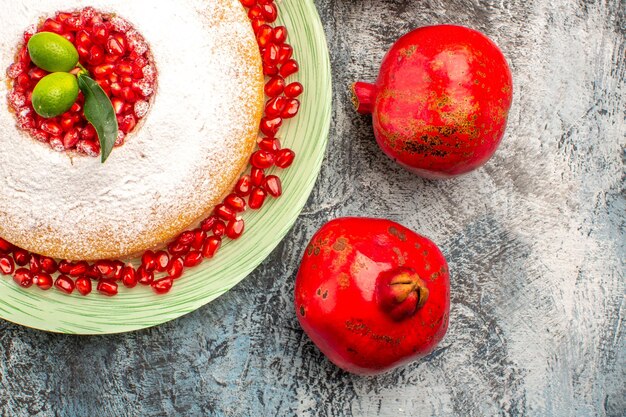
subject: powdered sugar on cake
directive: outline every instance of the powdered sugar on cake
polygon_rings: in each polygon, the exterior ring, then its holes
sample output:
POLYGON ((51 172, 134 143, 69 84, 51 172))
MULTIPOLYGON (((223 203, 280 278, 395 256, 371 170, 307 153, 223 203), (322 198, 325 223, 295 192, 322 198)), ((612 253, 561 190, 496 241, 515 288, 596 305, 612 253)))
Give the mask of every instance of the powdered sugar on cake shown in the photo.
MULTIPOLYGON (((15 115, 8 112, 8 87, 4 73, 0 75, 0 168, 0 235, 27 250, 39 249, 43 254, 73 253, 83 259, 131 254, 141 248, 162 243, 164 235, 172 237, 208 212, 226 193, 242 168, 241 161, 247 158, 253 144, 248 139, 256 132, 262 109, 263 80, 257 44, 245 12, 238 0, 188 0, 173 2, 157 2, 146 0, 93 0, 88 4, 106 13, 118 14, 132 23, 149 43, 157 67, 146 71, 159 71, 158 89, 143 124, 126 138, 126 144, 114 150, 105 165, 97 158, 55 152, 46 144, 39 143, 17 127, 15 115)), ((21 0, 16 3, 0 28, 0 68, 8 68, 25 29, 33 22, 58 10, 76 10, 86 5, 79 0, 21 0)), ((136 106, 148 111, 147 103, 138 102, 136 106)))

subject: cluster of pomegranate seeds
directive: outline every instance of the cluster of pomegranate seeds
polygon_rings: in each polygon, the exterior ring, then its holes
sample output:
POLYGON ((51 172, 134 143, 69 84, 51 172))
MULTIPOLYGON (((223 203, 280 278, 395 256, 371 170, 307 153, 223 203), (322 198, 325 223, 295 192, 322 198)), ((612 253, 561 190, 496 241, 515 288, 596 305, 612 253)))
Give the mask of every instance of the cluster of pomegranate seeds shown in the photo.
POLYGON ((99 156, 100 144, 95 130, 83 115, 84 98, 81 92, 71 109, 58 117, 46 119, 38 115, 32 107, 32 92, 39 80, 49 74, 32 63, 26 46, 30 38, 37 32, 51 32, 59 34, 73 43, 79 54, 79 61, 104 90, 111 100, 117 116, 119 129, 115 146, 123 145, 126 136, 148 112, 150 100, 156 85, 156 72, 149 46, 140 34, 126 21, 120 17, 101 13, 89 7, 76 12, 59 12, 52 18, 47 18, 37 28, 24 32, 24 43, 19 49, 14 63, 10 66, 7 73, 13 84, 9 97, 9 103, 16 115, 19 127, 30 133, 33 138, 48 144, 56 151, 74 150, 84 155, 99 156))
POLYGON ((65 260, 58 261, 25 251, 0 238, 0 274, 13 275, 14 282, 25 288, 35 285, 44 290, 54 287, 63 293, 71 294, 75 291, 83 295, 88 295, 94 290, 106 296, 117 295, 120 285, 131 289, 138 285, 149 286, 158 294, 169 293, 176 279, 182 276, 185 268, 191 268, 200 264, 203 260, 214 257, 221 246, 223 239, 237 239, 244 233, 245 225, 241 215, 248 208, 258 211, 269 197, 276 198, 282 195, 282 183, 277 175, 266 175, 266 170, 272 167, 287 168, 294 162, 295 152, 282 146, 276 135, 284 119, 295 117, 301 104, 297 98, 303 91, 303 86, 297 82, 288 82, 289 77, 298 71, 298 63, 292 58, 293 48, 286 43, 287 29, 282 26, 270 27, 277 17, 277 8, 272 0, 240 0, 247 7, 260 49, 266 76, 265 92, 267 96, 264 116, 259 127, 264 136, 258 138, 258 149, 250 156, 250 171, 241 176, 232 191, 196 229, 185 231, 167 245, 166 250, 144 252, 138 267, 118 261, 102 260, 90 264, 84 261, 72 262, 65 260))

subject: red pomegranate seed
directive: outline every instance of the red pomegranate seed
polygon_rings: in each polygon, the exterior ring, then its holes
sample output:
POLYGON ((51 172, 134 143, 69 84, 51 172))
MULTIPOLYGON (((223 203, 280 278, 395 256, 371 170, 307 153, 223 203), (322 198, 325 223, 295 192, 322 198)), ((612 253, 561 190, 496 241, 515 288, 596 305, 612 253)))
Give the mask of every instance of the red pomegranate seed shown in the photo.
POLYGON ((171 259, 166 271, 167 271, 169 277, 173 279, 177 279, 181 277, 184 269, 184 264, 182 258, 178 257, 175 257, 171 259))
POLYGON ((190 251, 184 258, 184 266, 190 268, 199 265, 202 261, 202 256, 201 252, 197 251, 190 251))
POLYGON ((92 44, 90 35, 84 30, 81 30, 76 33, 75 39, 76 47, 82 47, 87 48, 91 46, 92 44))
POLYGON ((279 45, 284 43, 287 39, 288 34, 285 26, 278 26, 274 28, 273 33, 273 39, 272 39, 274 43, 279 45))
POLYGON ((75 286, 74 281, 69 278, 68 276, 64 275, 59 275, 56 280, 54 284, 55 287, 60 291, 67 294, 72 294, 75 288, 75 286))
POLYGON ((122 262, 118 260, 114 261, 113 260, 113 264, 115 269, 114 276, 114 280, 117 281, 121 281, 122 279, 123 274, 123 270, 126 265, 122 262))
POLYGON ((284 148, 277 152, 275 165, 280 168, 287 168, 292 164, 295 157, 295 153, 292 150, 284 148))
POLYGON ((92 45, 89 49, 89 58, 88 56, 87 62, 91 65, 100 65, 104 60, 104 51, 102 47, 98 45, 92 45))
POLYGON ((260 27, 264 25, 266 23, 265 20, 259 17, 260 18, 251 19, 251 22, 253 30, 256 33, 260 27))
POLYGON ((104 77, 110 75, 116 67, 112 64, 101 64, 103 65, 96 66, 92 71, 94 76, 98 78, 104 77))
POLYGON ((54 273, 58 270, 58 266, 55 260, 49 257, 42 257, 40 261, 41 265, 41 269, 45 272, 49 274, 53 274, 54 273))
POLYGON ((27 288, 33 285, 33 273, 27 269, 21 268, 14 272, 13 279, 20 287, 27 288))
POLYGON ((220 204, 215 207, 214 211, 215 215, 216 215, 220 218, 227 221, 234 219, 236 217, 236 213, 235 211, 224 204, 220 204))
POLYGON ((73 265, 69 272, 70 276, 77 277, 83 275, 86 273, 89 266, 86 261, 81 261, 73 265))
POLYGON ((154 280, 154 273, 151 271, 146 270, 144 266, 140 266, 137 270, 136 274, 138 282, 139 283, 143 285, 147 285, 151 284, 154 280))
POLYGON ((47 72, 37 67, 31 69, 28 74, 31 80, 35 81, 39 81, 40 80, 48 74, 47 72))
POLYGON ((193 242, 194 238, 193 232, 189 231, 185 231, 178 237, 177 242, 183 245, 189 245, 193 242))
POLYGON ((121 98, 114 97, 116 98, 111 99, 111 102, 113 106, 116 115, 121 115, 123 111, 125 103, 121 98))
POLYGON ((23 92, 27 90, 30 87, 31 83, 30 77, 26 74, 22 73, 17 77, 16 82, 16 91, 20 91, 23 92))
POLYGON ((257 0, 241 0, 242 5, 245 7, 249 8, 255 6, 257 0))
POLYGON ((4 239, 2 238, 0 238, 0 251, 5 252, 9 252, 13 247, 13 245, 4 239))
POLYGON ((283 93, 286 84, 284 79, 280 76, 274 76, 267 82, 264 88, 265 92, 268 97, 276 97, 283 93))
POLYGON ((299 96, 303 93, 304 89, 302 84, 298 82, 294 82, 292 83, 291 83, 285 87, 284 92, 285 96, 289 97, 290 98, 294 98, 299 96))
POLYGON ((281 66, 280 71, 281 76, 285 78, 297 72, 298 72, 299 68, 298 64, 295 60, 291 59, 289 59, 281 66))
POLYGON ((84 140, 91 140, 95 139, 97 134, 94 127, 90 124, 87 125, 87 126, 80 131, 80 138, 84 140))
POLYGON ((190 244, 185 245, 176 241, 174 241, 168 245, 168 251, 173 255, 178 256, 186 254, 190 249, 190 244))
POLYGON ((206 232, 211 231, 214 226, 218 220, 216 216, 209 216, 201 222, 201 229, 206 232))
POLYGON ((265 178, 264 188, 268 194, 276 198, 282 195, 282 186, 280 178, 275 175, 270 175, 265 178))
POLYGON ((248 14, 248 16, 250 20, 261 18, 263 18, 263 13, 261 8, 257 5, 254 6, 249 9, 248 14))
POLYGON ((273 153, 274 153, 281 149, 281 145, 279 139, 275 138, 262 138, 258 143, 259 148, 266 151, 273 153))
POLYGON ((22 48, 18 55, 20 57, 18 58, 21 63, 26 66, 30 64, 31 62, 30 55, 28 50, 25 46, 24 48, 22 48))
POLYGON ((288 44, 282 44, 284 45, 280 45, 279 51, 278 62, 279 64, 283 64, 287 62, 293 55, 293 48, 288 44))
POLYGON ((94 41, 101 45, 105 45, 107 41, 109 34, 109 30, 107 26, 103 23, 95 23, 92 28, 91 31, 94 41))
MULTIPOLYGON (((74 124, 74 120, 72 115, 68 113, 65 113, 61 118, 60 125, 63 131, 67 131, 72 128, 74 124)), ((78 140, 78 134, 76 130, 76 137, 78 140)))
POLYGON ((137 280, 135 270, 132 266, 128 265, 123 268, 122 273, 122 283, 125 287, 130 288, 134 288, 137 284, 137 280))
POLYGON ((253 186, 257 187, 262 185, 265 177, 264 170, 259 168, 253 167, 251 170, 251 182, 253 186))
POLYGON ((265 169, 271 167, 274 163, 275 159, 273 153, 263 150, 259 150, 255 152, 251 155, 250 162, 252 166, 260 169, 265 169))
POLYGON ((286 104, 283 109, 280 115, 283 119, 287 119, 292 118, 296 116, 298 112, 300 107, 300 103, 298 99, 293 98, 288 100, 287 100, 286 104))
POLYGON ((226 225, 223 221, 219 220, 214 226, 212 230, 213 234, 218 237, 220 237, 224 235, 226 227, 226 225))
POLYGON ((123 36, 119 35, 113 35, 115 36, 110 36, 107 42, 107 50, 110 55, 121 56, 126 52, 126 42, 123 36))
POLYGON ((47 121, 43 121, 40 125, 40 128, 45 132, 52 136, 59 136, 62 132, 62 130, 59 124, 49 120, 45 120, 47 121))
POLYGON ((101 277, 105 279, 113 279, 115 276, 116 268, 112 261, 104 260, 99 260, 93 265, 101 277))
POLYGON ((257 42, 260 47, 264 47, 269 44, 272 39, 273 35, 273 31, 271 26, 264 24, 256 30, 256 34, 257 42))
POLYGON ((92 284, 90 279, 86 277, 82 276, 76 279, 75 283, 75 287, 80 294, 84 296, 86 296, 92 292, 92 284))
POLYGON ((248 201, 248 205, 250 208, 255 210, 260 208, 263 204, 265 200, 266 196, 266 192, 261 188, 255 188, 249 197, 248 201))
POLYGON ((261 9, 262 15, 265 20, 269 22, 273 22, 277 19, 278 13, 276 6, 272 3, 267 4, 261 5, 261 9))
POLYGON ((201 249, 203 243, 205 238, 206 238, 206 232, 201 229, 196 229, 193 231, 194 235, 194 240, 191 245, 191 248, 196 251, 201 249))
POLYGON ((245 200, 236 194, 229 194, 225 199, 225 203, 228 207, 237 212, 241 212, 245 210, 246 205, 245 200))
POLYGON ((204 258, 212 258, 220 247, 221 245, 221 238, 217 236, 209 236, 205 241, 201 253, 204 258))
POLYGON ((100 272, 100 271, 96 265, 89 265, 86 270, 86 271, 84 275, 89 278, 93 280, 98 280, 102 278, 103 278, 101 273, 100 272))
POLYGON ((144 268, 146 271, 150 272, 154 271, 157 267, 156 257, 154 252, 150 250, 146 250, 143 254, 141 260, 141 264, 144 268))
POLYGON ((74 147, 78 142, 79 141, 79 137, 78 130, 74 129, 72 129, 65 134, 63 138, 63 145, 65 149, 69 149, 74 147))
POLYGON ((173 278, 171 277, 166 277, 153 282, 151 285, 153 289, 156 293, 161 295, 164 294, 168 293, 171 289, 173 285, 173 278))
POLYGON ((226 228, 226 232, 225 233, 227 237, 234 240, 239 238, 243 234, 244 230, 244 223, 243 219, 239 219, 231 220, 228 224, 226 228))
POLYGON ((69 274, 74 265, 69 261, 65 260, 63 260, 59 262, 58 269, 60 273, 65 274, 69 274))
POLYGON ((15 268, 15 264, 13 259, 8 255, 0 255, 0 272, 5 275, 10 275, 14 272, 15 268))
POLYGON ((30 270, 33 274, 41 272, 41 266, 39 256, 35 254, 32 254, 29 263, 29 268, 30 270))
POLYGON ((24 266, 28 264, 30 259, 30 255, 27 251, 20 249, 18 249, 14 251, 13 257, 16 264, 20 266, 24 266))
POLYGON ((244 197, 250 194, 251 188, 251 177, 248 175, 243 175, 238 181, 236 184, 235 188, 235 192, 240 196, 244 197))
POLYGON ((79 16, 71 16, 67 18, 65 22, 63 22, 66 27, 73 30, 77 30, 81 28, 83 24, 82 18, 79 16))
POLYGON ((263 61, 266 65, 271 66, 275 65, 279 62, 280 52, 280 47, 274 44, 268 44, 262 56, 263 61))
POLYGON ((111 297, 117 295, 118 293, 118 284, 115 282, 108 280, 103 280, 98 282, 97 289, 100 294, 111 297))
POLYGON ((263 71, 264 75, 272 77, 273 76, 277 76, 275 75, 279 74, 279 70, 278 66, 269 64, 263 63, 263 71))
POLYGON ((50 274, 43 272, 42 272, 35 274, 33 277, 33 283, 43 290, 49 290, 53 285, 53 280, 50 274))
POLYGON ((278 131, 282 124, 282 118, 279 117, 271 118, 264 117, 261 121, 260 126, 260 131, 267 136, 274 137, 278 131))
POLYGON ((162 272, 166 270, 170 260, 169 254, 166 252, 161 250, 156 253, 155 256, 157 266, 156 269, 158 272, 162 272))
POLYGON ((41 31, 45 31, 52 32, 59 34, 63 33, 64 29, 62 24, 52 19, 48 18, 48 20, 47 18, 42 26, 41 31))
POLYGON ((271 118, 275 117, 280 116, 287 103, 287 99, 282 96, 278 96, 268 100, 265 106, 265 112, 266 116, 271 118))

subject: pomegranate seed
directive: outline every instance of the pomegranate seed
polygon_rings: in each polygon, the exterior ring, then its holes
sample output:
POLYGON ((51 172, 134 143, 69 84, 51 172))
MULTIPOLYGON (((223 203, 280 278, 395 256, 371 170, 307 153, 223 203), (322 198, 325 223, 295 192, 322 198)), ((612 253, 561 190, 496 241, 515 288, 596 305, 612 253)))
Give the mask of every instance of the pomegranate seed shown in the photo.
POLYGON ((250 20, 251 20, 259 18, 263 18, 263 13, 261 8, 258 5, 252 6, 248 12, 248 16, 250 20))
POLYGON ((194 240, 191 245, 191 248, 196 251, 201 249, 203 243, 205 238, 206 238, 206 232, 205 232, 201 229, 195 229, 194 232, 194 240))
POLYGON ((108 38, 107 44, 107 51, 112 55, 118 56, 122 56, 126 51, 126 42, 123 36, 119 35, 115 35, 108 38))
POLYGON ((282 187, 281 180, 275 175, 270 175, 265 178, 264 187, 267 193, 276 198, 282 195, 282 187))
POLYGON ((204 258, 212 258, 220 247, 221 245, 221 238, 217 236, 209 236, 205 241, 201 253, 204 258))
POLYGON ((37 273, 41 272, 41 267, 40 260, 38 256, 39 255, 32 254, 29 263, 29 268, 32 273, 37 273))
POLYGON ((272 76, 276 76, 279 72, 278 66, 265 63, 263 63, 263 71, 264 75, 272 77, 272 76))
POLYGON ((122 271, 122 283, 125 287, 130 288, 134 288, 137 284, 137 280, 135 270, 132 266, 128 265, 130 266, 125 266, 122 271))
POLYGON ((183 245, 189 245, 193 242, 194 238, 193 232, 189 231, 185 231, 178 237, 177 242, 183 245))
POLYGON ((224 204, 219 204, 219 205, 215 207, 214 211, 215 215, 216 215, 220 218, 227 221, 234 219, 236 217, 236 213, 235 211, 224 204))
POLYGON ((103 64, 95 67, 92 71, 95 77, 99 78, 111 75, 115 67, 113 64, 103 64))
POLYGON ((122 99, 116 97, 111 100, 116 116, 122 115, 124 107, 125 103, 122 99))
POLYGON ((86 273, 89 266, 86 261, 81 261, 72 266, 72 267, 69 272, 70 275, 74 277, 81 276, 79 275, 83 275, 86 273))
POLYGON ((220 237, 224 235, 226 227, 226 225, 223 221, 219 220, 214 226, 212 230, 213 234, 218 237, 220 237))
POLYGON ((265 177, 264 171, 261 169, 254 167, 251 170, 251 182, 253 186, 257 187, 262 185, 265 177))
POLYGON ((35 81, 39 81, 40 80, 48 74, 47 72, 37 67, 31 69, 28 74, 31 80, 35 81))
POLYGON ((75 40, 77 49, 79 47, 87 48, 91 46, 92 44, 90 35, 84 30, 80 30, 76 35, 75 40))
POLYGON ((269 22, 273 22, 277 19, 278 13, 277 9, 275 5, 271 3, 267 4, 261 5, 261 12, 264 19, 269 22))
POLYGON ((51 274, 55 273, 58 269, 58 266, 55 260, 49 257, 42 257, 40 261, 42 271, 47 272, 45 273, 51 274))
POLYGON ((168 293, 171 289, 173 285, 173 279, 175 278, 170 277, 166 277, 153 282, 151 285, 153 289, 156 293, 161 295, 164 294, 168 293))
POLYGON ((10 275, 14 272, 15 268, 14 260, 9 256, 7 255, 0 255, 0 272, 5 275, 10 275))
POLYGON ((244 221, 241 219, 234 219, 236 220, 231 220, 228 224, 226 228, 226 232, 225 233, 229 238, 234 240, 239 238, 243 234, 244 230, 244 221))
POLYGON ((156 264, 157 264, 156 269, 158 272, 162 272, 166 270, 170 260, 169 254, 167 252, 163 251, 159 251, 155 254, 156 264))
POLYGON ((300 103, 298 99, 293 98, 288 100, 282 111, 280 115, 283 119, 286 119, 295 117, 298 112, 300 107, 300 103))
POLYGON ((137 270, 136 274, 137 276, 138 283, 142 284, 143 285, 147 285, 151 284, 154 280, 154 273, 151 271, 146 270, 145 266, 140 266, 137 270))
POLYGON ((260 17, 258 18, 251 19, 251 22, 253 30, 256 33, 259 29, 262 26, 266 23, 264 19, 260 17))
POLYGON ((68 276, 64 275, 59 275, 56 280, 54 284, 55 287, 60 291, 67 294, 72 294, 75 288, 75 285, 73 281, 68 276))
POLYGON ((278 131, 282 124, 282 118, 279 117, 271 118, 264 117, 261 121, 260 125, 260 129, 262 133, 268 136, 274 137, 278 131))
POLYGON ((60 125, 52 121, 46 120, 47 121, 43 121, 40 125, 40 128, 45 132, 52 136, 59 136, 62 132, 60 125))
POLYGON ((80 277, 75 280, 75 287, 81 295, 86 296, 92 292, 92 284, 90 279, 83 276, 80 277))
POLYGON ((96 138, 96 134, 97 134, 94 127, 90 124, 89 123, 86 127, 81 130, 80 134, 80 138, 84 140, 92 140, 96 138))
POLYGON ((113 260, 113 264, 115 269, 114 276, 114 280, 117 281, 121 281, 123 276, 123 270, 126 265, 122 262, 118 260, 114 261, 113 260))
POLYGON ((266 117, 272 118, 275 117, 280 116, 287 103, 287 99, 282 96, 278 96, 268 100, 265 106, 265 111, 266 117))
POLYGON ((109 34, 109 30, 107 26, 103 23, 97 23, 93 25, 92 29, 92 33, 94 41, 101 45, 105 45, 107 41, 109 34))
POLYGON ((100 272, 100 271, 96 265, 89 265, 84 275, 89 278, 93 280, 98 280, 102 278, 103 278, 101 273, 100 272))
POLYGON ((16 91, 19 91, 24 92, 25 91, 30 87, 31 81, 30 77, 26 74, 22 73, 23 74, 18 75, 17 80, 16 78, 16 91), (19 90, 17 88, 19 86, 19 90))
POLYGON ((111 261, 105 260, 100 260, 95 262, 94 266, 97 271, 102 278, 107 279, 113 279, 115 275, 116 269, 115 265, 111 261))
POLYGON ((240 197, 236 194, 229 194, 224 200, 226 205, 233 210, 237 212, 241 212, 245 210, 245 208, 246 204, 244 199, 240 197))
POLYGON ((78 130, 74 129, 72 129, 65 134, 63 138, 63 145, 65 149, 69 149, 74 147, 78 142, 79 141, 79 137, 78 130))
POLYGON ((288 60, 281 66, 280 71, 281 76, 285 78, 297 72, 298 72, 299 68, 298 64, 295 60, 291 59, 289 60, 288 60))
MULTIPOLYGON (((269 44, 266 48, 263 54, 263 61, 266 65, 271 66, 275 65, 279 62, 280 52, 280 47, 274 44, 269 44)), ((282 76, 282 69, 281 74, 282 76)))
POLYGON ((257 150, 259 151, 254 152, 250 158, 250 162, 252 166, 260 169, 265 169, 271 167, 274 163, 275 158, 273 153, 267 151, 261 150, 257 150))
POLYGON ((177 279, 181 277, 184 269, 184 264, 183 260, 179 257, 175 257, 171 259, 169 264, 167 268, 168 277, 173 279, 177 279))
MULTIPOLYGON (((128 114, 122 117, 118 117, 118 122, 119 128, 122 132, 127 133, 128 133, 133 130, 136 125, 136 120, 133 114, 128 114)), ((133 100, 129 100, 125 98, 128 102, 133 102, 133 100)))
MULTIPOLYGON (((66 113, 62 116, 61 120, 60 125, 63 131, 68 131, 73 127, 74 123, 74 121, 72 115, 68 113, 66 113)), ((78 140, 78 135, 76 131, 76 137, 78 140)), ((67 133, 63 136, 67 135, 67 133)))
POLYGON ((293 55, 293 48, 288 44, 282 44, 284 45, 280 45, 279 51, 278 62, 280 64, 285 64, 293 55))
POLYGON ((79 16, 69 16, 64 23, 64 25, 70 29, 75 30, 77 30, 81 28, 83 24, 82 18, 79 16))
POLYGON ((144 268, 146 271, 151 272, 155 270, 157 266, 156 257, 154 252, 149 250, 148 250, 143 253, 141 260, 141 264, 144 268))
POLYGON ((33 285, 33 275, 29 269, 21 268, 14 272, 13 279, 20 287, 27 288, 33 285))
POLYGON ((63 25, 60 23, 50 18, 45 20, 44 24, 42 26, 41 31, 53 32, 57 34, 62 34, 64 30, 63 25))
POLYGON ((33 283, 43 290, 49 290, 53 285, 53 280, 50 274, 42 272, 38 273, 33 276, 33 283))
POLYGON ((58 269, 60 273, 65 274, 69 274, 74 265, 70 262, 66 260, 63 260, 59 262, 58 269))
POLYGON ((98 45, 92 45, 89 50, 89 56, 87 60, 87 62, 91 65, 100 65, 104 60, 104 51, 102 47, 98 45))
POLYGON ((118 294, 118 284, 112 281, 107 280, 103 280, 98 283, 97 288, 98 292, 103 295, 111 297, 112 296, 114 296, 118 294))
POLYGON ((0 238, 0 251, 5 252, 9 252, 13 247, 13 245, 4 239, 2 238, 0 238))
POLYGON ((13 256, 15 263, 20 266, 24 266, 28 264, 30 259, 30 254, 26 251, 21 249, 17 249, 14 253, 13 256))
POLYGON ((119 83, 115 82, 114 82, 110 84, 111 93, 115 96, 117 97, 121 97, 122 95, 122 87, 119 83))
POLYGON ((249 195, 251 190, 251 177, 248 175, 243 175, 238 181, 236 184, 235 188, 235 192, 240 196, 244 197, 249 195))
POLYGON ((258 145, 260 149, 273 153, 277 152, 281 149, 281 145, 279 139, 275 138, 263 138, 262 140, 258 142, 258 145))
POLYGON ((168 246, 168 251, 173 255, 178 256, 186 254, 190 249, 190 244, 185 245, 175 241, 175 242, 170 243, 168 246))
POLYGON ((18 58, 21 63, 26 67, 27 66, 31 63, 30 55, 28 50, 25 46, 25 48, 22 48, 18 55, 18 58))
POLYGON ((265 200, 266 196, 266 192, 261 188, 255 188, 249 197, 248 201, 248 205, 250 208, 255 210, 260 208, 263 204, 265 200))
POLYGON ((274 76, 267 82, 264 88, 265 94, 269 97, 276 97, 283 93, 286 84, 284 79, 280 76, 274 76))
POLYGON ((210 231, 216 223, 218 220, 216 216, 209 216, 201 222, 201 229, 206 232, 210 231))
POLYGON ((269 44, 272 39, 273 35, 273 31, 271 26, 264 24, 256 30, 256 34, 257 42, 260 47, 264 47, 269 44))
POLYGON ((275 165, 280 168, 287 168, 292 164, 295 157, 295 153, 289 149, 282 149, 277 152, 275 160, 275 165))
POLYGON ((273 33, 273 39, 272 39, 274 43, 279 45, 284 43, 287 39, 288 33, 287 35, 287 30, 285 26, 278 26, 274 28, 273 33))
POLYGON ((201 252, 197 251, 190 251, 184 258, 184 266, 189 268, 194 267, 198 265, 202 262, 202 256, 201 252))
POLYGON ((298 82, 294 82, 292 83, 291 83, 285 87, 284 92, 285 96, 289 97, 290 98, 294 98, 299 96, 303 93, 304 89, 302 84, 298 82))
POLYGON ((249 8, 255 6, 257 0, 241 0, 242 5, 245 7, 249 8))

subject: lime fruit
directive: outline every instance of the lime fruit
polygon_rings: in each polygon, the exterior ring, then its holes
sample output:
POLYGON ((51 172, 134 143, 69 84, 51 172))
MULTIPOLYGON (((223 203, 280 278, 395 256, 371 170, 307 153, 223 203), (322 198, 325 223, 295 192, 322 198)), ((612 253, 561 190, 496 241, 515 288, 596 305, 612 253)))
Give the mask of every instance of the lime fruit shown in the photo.
POLYGON ((63 72, 56 72, 46 76, 39 81, 33 90, 32 99, 33 107, 37 114, 45 118, 55 117, 64 113, 69 110, 76 101, 79 93, 79 89, 77 79, 74 75, 63 72))
POLYGON ((79 57, 78 53, 74 45, 65 38, 55 33, 47 32, 41 32, 32 36, 29 41, 27 46, 31 59, 36 66, 49 72, 66 72, 71 70, 76 67, 79 57))

